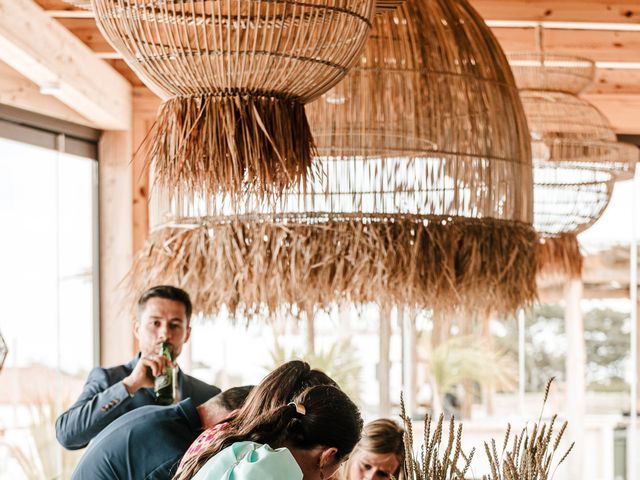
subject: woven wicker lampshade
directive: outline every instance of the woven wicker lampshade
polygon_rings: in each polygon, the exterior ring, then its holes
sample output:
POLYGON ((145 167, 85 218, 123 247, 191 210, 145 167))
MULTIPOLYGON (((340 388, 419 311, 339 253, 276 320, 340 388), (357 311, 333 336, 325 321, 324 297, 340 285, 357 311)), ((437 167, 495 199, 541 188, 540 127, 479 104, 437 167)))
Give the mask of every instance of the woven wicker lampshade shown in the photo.
POLYGON ((321 0, 299 1, 250 0, 236 1, 204 0, 93 0, 96 22, 105 36, 146 84, 165 99, 147 143, 157 181, 162 185, 205 194, 224 192, 238 194, 248 189, 263 193, 276 192, 305 178, 311 164, 313 143, 303 105, 331 88, 346 74, 364 45, 375 10, 375 0, 321 0))
POLYGON ((302 310, 344 302, 405 305, 442 310, 491 308, 504 313, 532 300, 535 295, 535 233, 532 227, 532 178, 529 131, 508 63, 492 34, 466 0, 408 0, 392 12, 376 16, 370 37, 360 61, 340 84, 306 107, 318 149, 318 178, 269 204, 249 196, 239 210, 217 198, 184 199, 175 195, 168 201, 170 216, 161 220, 137 261, 133 276, 140 288, 150 279, 178 283, 197 295, 197 303, 206 313, 217 313, 224 304, 237 313, 272 313, 281 306, 302 310))
POLYGON ((639 153, 635 146, 617 141, 616 135, 607 119, 596 107, 576 95, 594 81, 595 65, 591 60, 562 55, 543 53, 508 53, 508 57, 518 85, 531 133, 534 171, 534 224, 541 237, 538 248, 539 271, 576 277, 581 276, 582 258, 576 236, 598 220, 608 204, 616 180, 632 176, 639 153))

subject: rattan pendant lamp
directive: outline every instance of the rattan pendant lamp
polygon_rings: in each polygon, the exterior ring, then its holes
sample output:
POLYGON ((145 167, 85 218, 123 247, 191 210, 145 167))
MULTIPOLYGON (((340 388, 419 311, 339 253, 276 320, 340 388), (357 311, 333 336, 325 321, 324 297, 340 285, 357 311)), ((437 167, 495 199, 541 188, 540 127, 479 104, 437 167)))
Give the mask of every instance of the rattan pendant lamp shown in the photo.
POLYGON ((314 145, 303 105, 325 92, 339 81, 353 64, 365 43, 375 11, 375 0, 91 0, 97 23, 103 34, 131 67, 152 90, 161 94, 165 100, 146 144, 158 185, 178 189, 186 193, 216 194, 222 192, 237 195, 247 190, 265 194, 279 191, 305 178, 310 168, 314 145))
POLYGON ((532 177, 529 133, 515 84, 505 57, 493 35, 466 0, 408 0, 391 12, 376 16, 371 35, 359 62, 342 82, 306 108, 318 147, 317 166, 322 175, 304 187, 294 189, 271 203, 247 196, 240 209, 216 198, 184 198, 174 193, 165 198, 168 216, 158 220, 145 251, 137 259, 133 277, 141 288, 150 279, 178 283, 194 293, 200 309, 213 315, 226 305, 235 314, 272 314, 281 307, 299 312, 343 302, 401 305, 442 310, 489 308, 502 312, 512 311, 535 297, 535 233, 532 226, 532 177))
POLYGON ((581 277, 582 261, 577 235, 588 228, 599 219, 609 202, 616 180, 632 177, 639 152, 635 146, 617 141, 616 136, 608 120, 596 107, 576 95, 593 82, 595 74, 595 64, 590 60, 564 55, 544 53, 540 47, 539 53, 509 53, 508 57, 517 82, 531 133, 534 170, 534 224, 539 234, 538 257, 540 274, 562 275, 577 278, 581 277))

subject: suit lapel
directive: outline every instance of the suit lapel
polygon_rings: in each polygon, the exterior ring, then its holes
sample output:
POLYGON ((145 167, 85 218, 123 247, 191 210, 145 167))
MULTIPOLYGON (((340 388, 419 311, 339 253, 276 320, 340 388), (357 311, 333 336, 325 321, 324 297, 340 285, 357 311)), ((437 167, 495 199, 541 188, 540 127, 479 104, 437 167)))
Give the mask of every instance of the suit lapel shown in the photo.
POLYGON ((192 397, 192 386, 185 374, 179 368, 178 375, 178 382, 180 389, 181 395, 180 400, 184 400, 184 399, 192 397))

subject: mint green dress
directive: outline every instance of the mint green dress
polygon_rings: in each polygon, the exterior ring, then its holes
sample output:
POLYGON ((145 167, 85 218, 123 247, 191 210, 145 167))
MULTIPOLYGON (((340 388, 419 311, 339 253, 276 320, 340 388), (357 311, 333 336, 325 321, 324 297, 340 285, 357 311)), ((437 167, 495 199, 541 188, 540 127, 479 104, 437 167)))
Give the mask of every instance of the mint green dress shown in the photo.
POLYGON ((213 457, 193 476, 191 480, 303 480, 303 473, 289 450, 285 448, 272 449, 269 445, 245 441, 235 443, 221 451, 213 457))

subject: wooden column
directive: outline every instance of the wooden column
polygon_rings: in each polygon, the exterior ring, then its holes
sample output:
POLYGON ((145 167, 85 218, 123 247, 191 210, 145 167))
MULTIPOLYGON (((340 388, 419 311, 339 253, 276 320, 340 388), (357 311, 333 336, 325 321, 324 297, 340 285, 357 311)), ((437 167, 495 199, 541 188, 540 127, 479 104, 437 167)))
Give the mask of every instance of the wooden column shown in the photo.
POLYGON ((134 350, 131 310, 125 306, 125 292, 121 281, 130 269, 132 258, 132 214, 131 181, 132 176, 130 163, 131 155, 131 137, 129 132, 110 132, 104 133, 99 146, 99 180, 100 198, 99 202, 100 236, 100 364, 104 366, 116 365, 130 360, 134 350))
MULTIPOLYGON (((637 384, 640 385, 640 355, 636 355, 636 368, 637 384)), ((636 345, 640 345, 640 318, 636 320, 637 325, 636 332, 636 345)), ((640 406, 640 388, 636 389, 637 404, 640 406)), ((635 311, 640 312, 640 297, 636 302, 637 307, 635 311)))
POLYGON ((389 307, 379 308, 379 359, 377 372, 379 385, 379 416, 384 417, 391 416, 390 387, 390 371, 391 367, 390 356, 390 342, 392 333, 391 324, 391 312, 389 307))
POLYGON ((416 375, 415 367, 417 363, 416 333, 415 328, 415 320, 412 311, 408 308, 399 307, 397 311, 401 321, 402 329, 403 383, 403 390, 405 406, 407 415, 412 418, 416 412, 416 375))
POLYGON ((135 87, 132 94, 133 106, 132 138, 134 155, 132 161, 132 194, 133 214, 132 247, 135 255, 142 247, 149 233, 149 191, 150 187, 149 172, 146 166, 148 160, 142 153, 140 148, 146 138, 154 123, 161 102, 158 97, 145 87, 135 87))
POLYGON ((316 352, 315 329, 315 324, 314 309, 310 308, 305 311, 306 323, 306 354, 310 356, 314 356, 316 352))
MULTIPOLYGON (((486 385, 482 387, 482 396, 487 415, 490 416, 494 415, 495 411, 495 389, 494 385, 486 385)), ((487 341, 488 345, 493 346, 493 339, 490 330, 490 325, 492 316, 490 312, 485 312, 481 314, 480 323, 480 336, 487 341)))
POLYGON ((120 132, 110 131, 105 132, 100 143, 99 160, 100 194, 100 276, 101 306, 100 319, 101 347, 100 364, 104 366, 116 365, 128 361, 138 348, 132 333, 132 325, 135 313, 130 307, 131 292, 124 291, 126 286, 120 283, 130 269, 135 253, 142 247, 148 233, 148 173, 145 168, 147 159, 136 152, 153 124, 161 100, 144 87, 135 87, 132 96, 133 119, 130 130, 120 132))
POLYGON ((585 372, 586 358, 584 338, 584 327, 580 301, 582 297, 583 285, 581 279, 568 279, 564 291, 566 305, 565 310, 565 324, 567 340, 566 375, 567 389, 565 407, 567 418, 569 422, 569 429, 570 437, 577 443, 569 459, 569 473, 571 478, 585 478, 583 474, 584 440, 585 429, 584 425, 585 415, 585 372))

